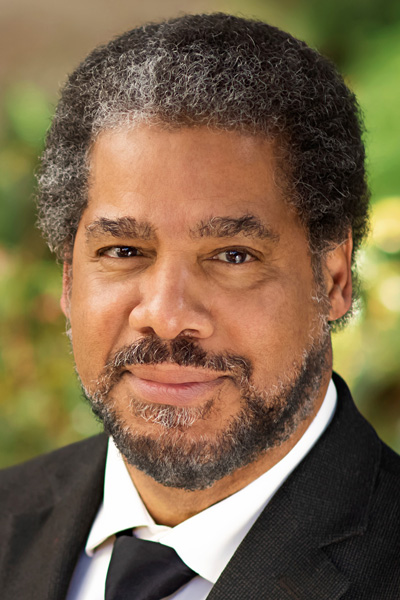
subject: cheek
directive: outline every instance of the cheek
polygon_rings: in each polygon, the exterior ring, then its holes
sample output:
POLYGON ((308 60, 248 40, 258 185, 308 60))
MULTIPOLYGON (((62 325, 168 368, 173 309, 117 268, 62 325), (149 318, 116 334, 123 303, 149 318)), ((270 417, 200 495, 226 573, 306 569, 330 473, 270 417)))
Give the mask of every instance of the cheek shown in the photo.
POLYGON ((315 310, 310 287, 305 288, 304 282, 297 282, 296 278, 282 283, 276 283, 262 290, 254 291, 244 296, 237 302, 236 311, 230 311, 233 317, 225 320, 225 331, 227 347, 250 358, 255 368, 262 366, 266 372, 275 373, 290 368, 294 361, 300 361, 304 349, 308 347, 315 320, 315 310))
POLYGON ((97 376, 106 363, 110 354, 124 345, 132 341, 127 334, 127 326, 130 310, 134 301, 133 294, 128 291, 125 286, 104 286, 95 280, 86 277, 86 281, 77 282, 75 279, 71 299, 71 323, 74 357, 79 374, 83 381, 89 377, 97 376))

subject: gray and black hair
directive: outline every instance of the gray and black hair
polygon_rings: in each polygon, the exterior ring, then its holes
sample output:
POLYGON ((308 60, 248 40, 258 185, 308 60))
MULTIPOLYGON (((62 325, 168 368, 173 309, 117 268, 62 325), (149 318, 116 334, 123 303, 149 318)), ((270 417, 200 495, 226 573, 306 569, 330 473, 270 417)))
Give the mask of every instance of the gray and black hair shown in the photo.
POLYGON ((356 99, 330 61, 291 35, 262 22, 217 13, 209 15, 190 15, 133 29, 93 51, 70 76, 64 88, 49 132, 38 178, 39 224, 50 246, 62 260, 70 260, 77 228, 87 202, 87 185, 90 147, 102 130, 141 123, 153 124, 168 128, 205 126, 214 129, 264 136, 276 141, 279 146, 288 185, 287 201, 295 207, 307 232, 311 253, 320 256, 334 245, 344 242, 351 229, 355 252, 367 230, 368 196, 364 165, 365 155, 362 140, 362 126, 356 99))

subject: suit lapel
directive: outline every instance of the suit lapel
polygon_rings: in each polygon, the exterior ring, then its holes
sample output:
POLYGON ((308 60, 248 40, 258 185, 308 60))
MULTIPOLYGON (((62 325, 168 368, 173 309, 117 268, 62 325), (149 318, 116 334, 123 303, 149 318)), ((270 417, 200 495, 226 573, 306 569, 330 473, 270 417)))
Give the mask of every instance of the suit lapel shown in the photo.
POLYGON ((375 433, 359 414, 343 381, 335 375, 339 401, 333 422, 318 443, 272 499, 241 544, 208 596, 208 600, 242 599, 247 597, 274 600, 339 600, 350 586, 347 578, 337 570, 324 551, 329 545, 363 533, 367 525, 370 501, 380 460, 380 445, 375 433))
POLYGON ((77 451, 73 461, 70 455, 61 463, 57 461, 52 462, 47 469, 35 498, 32 509, 26 512, 16 512, 7 521, 6 528, 8 540, 4 545, 6 551, 3 560, 6 567, 0 569, 3 578, 0 582, 0 588, 4 597, 25 600, 36 598, 43 600, 64 600, 73 571, 90 529, 92 523, 102 499, 106 443, 106 439, 102 436, 86 442, 87 454, 77 451))
POLYGON ((348 588, 348 581, 334 566, 324 553, 306 533, 303 526, 293 514, 293 508, 289 497, 281 492, 258 520, 246 537, 209 595, 208 600, 220 600, 248 598, 275 600, 338 600, 348 588))

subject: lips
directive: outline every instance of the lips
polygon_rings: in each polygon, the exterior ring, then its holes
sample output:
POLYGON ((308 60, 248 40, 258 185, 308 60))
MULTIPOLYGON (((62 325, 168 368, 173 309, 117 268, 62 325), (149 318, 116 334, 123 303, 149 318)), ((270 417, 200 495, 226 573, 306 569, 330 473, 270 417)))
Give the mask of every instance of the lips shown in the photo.
POLYGON ((203 371, 199 369, 178 368, 171 365, 161 365, 156 367, 145 365, 141 365, 130 368, 129 371, 135 376, 145 380, 168 384, 203 383, 213 381, 219 377, 218 373, 207 371, 203 371))
POLYGON ((126 373, 132 393, 139 399, 143 401, 179 405, 197 404, 211 395, 217 386, 221 385, 226 380, 226 375, 221 375, 208 371, 198 369, 178 368, 170 365, 156 367, 144 365, 129 367, 126 373))

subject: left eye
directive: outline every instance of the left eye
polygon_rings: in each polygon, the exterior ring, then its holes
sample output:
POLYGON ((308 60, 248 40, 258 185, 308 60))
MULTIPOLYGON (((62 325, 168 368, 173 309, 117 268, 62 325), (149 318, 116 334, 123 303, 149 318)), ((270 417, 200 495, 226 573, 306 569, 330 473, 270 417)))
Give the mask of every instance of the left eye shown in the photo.
POLYGON ((141 256, 141 252, 138 248, 129 246, 115 246, 102 251, 102 255, 104 255, 113 258, 129 258, 139 256, 141 256))
POLYGON ((222 252, 221 252, 214 257, 214 259, 218 260, 232 264, 242 264, 254 260, 254 258, 248 251, 242 250, 227 250, 222 252))

